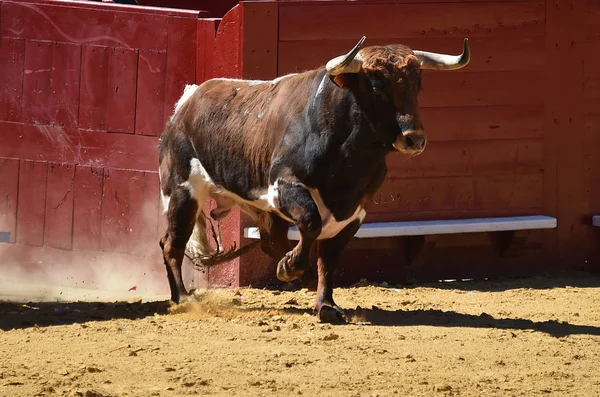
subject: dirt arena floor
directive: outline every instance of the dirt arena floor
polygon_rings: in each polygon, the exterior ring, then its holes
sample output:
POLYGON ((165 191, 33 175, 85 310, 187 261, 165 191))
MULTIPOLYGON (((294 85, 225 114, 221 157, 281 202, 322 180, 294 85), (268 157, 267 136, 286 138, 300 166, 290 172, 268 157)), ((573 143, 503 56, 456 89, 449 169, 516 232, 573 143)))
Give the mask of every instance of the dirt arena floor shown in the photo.
POLYGON ((526 396, 600 396, 600 278, 591 276, 551 278, 541 277, 506 281, 434 283, 416 286, 360 285, 335 290, 338 304, 347 309, 349 324, 341 326, 321 325, 312 313, 314 293, 303 290, 285 291, 253 289, 219 290, 197 293, 198 302, 174 307, 165 302, 80 303, 0 303, 0 396, 176 396, 199 395, 224 396, 526 396))

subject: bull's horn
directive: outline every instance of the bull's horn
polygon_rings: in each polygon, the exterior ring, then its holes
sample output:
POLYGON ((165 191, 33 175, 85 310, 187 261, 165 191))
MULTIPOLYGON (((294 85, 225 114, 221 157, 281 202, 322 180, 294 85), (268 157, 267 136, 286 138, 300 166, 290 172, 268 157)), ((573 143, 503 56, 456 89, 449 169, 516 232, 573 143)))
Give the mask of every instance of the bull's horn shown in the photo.
POLYGON ((364 35, 350 52, 346 54, 332 59, 326 64, 326 68, 330 76, 335 76, 344 73, 357 73, 361 70, 362 66, 362 60, 356 57, 362 45, 366 38, 364 35))
POLYGON ((471 55, 470 54, 470 50, 467 37, 464 40, 464 45, 462 54, 458 55, 450 55, 430 52, 415 50, 413 52, 420 62, 422 69, 451 70, 459 69, 465 66, 469 63, 471 55))

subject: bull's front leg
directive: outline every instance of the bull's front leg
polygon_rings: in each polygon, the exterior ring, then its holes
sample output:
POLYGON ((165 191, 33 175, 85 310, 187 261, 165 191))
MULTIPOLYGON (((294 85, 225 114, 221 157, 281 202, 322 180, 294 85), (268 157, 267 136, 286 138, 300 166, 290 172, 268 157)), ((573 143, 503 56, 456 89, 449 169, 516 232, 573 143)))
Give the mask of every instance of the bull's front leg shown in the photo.
POLYGON ((361 224, 360 220, 355 220, 332 238, 320 241, 318 247, 318 283, 315 307, 320 321, 328 323, 341 323, 345 322, 342 309, 336 305, 333 299, 333 276, 339 262, 342 251, 358 230, 361 224))
MULTIPOLYGON (((293 220, 300 233, 300 239, 296 246, 283 257, 279 262, 277 268, 277 278, 282 281, 289 282, 301 277, 303 285, 310 284, 310 281, 315 279, 314 272, 309 265, 309 259, 311 248, 321 232, 322 222, 317 205, 314 201, 309 191, 301 184, 294 181, 287 181, 279 179, 279 210, 293 220)), ((287 235, 287 229, 284 234, 287 235)))

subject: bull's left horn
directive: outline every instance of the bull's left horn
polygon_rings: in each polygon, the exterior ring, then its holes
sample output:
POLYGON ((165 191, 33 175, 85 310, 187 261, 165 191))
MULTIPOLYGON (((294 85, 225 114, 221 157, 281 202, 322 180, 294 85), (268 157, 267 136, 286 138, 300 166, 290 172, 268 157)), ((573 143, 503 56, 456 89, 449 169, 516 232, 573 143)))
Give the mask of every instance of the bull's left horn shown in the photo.
POLYGON ((332 59, 326 64, 326 68, 330 76, 335 76, 344 73, 357 73, 361 70, 362 66, 362 60, 356 57, 362 45, 366 38, 364 35, 350 52, 344 55, 332 59))
POLYGON ((464 40, 464 45, 462 54, 458 55, 451 55, 415 50, 413 52, 421 64, 421 69, 450 70, 454 70, 462 68, 468 64, 471 57, 470 50, 467 37, 464 40))

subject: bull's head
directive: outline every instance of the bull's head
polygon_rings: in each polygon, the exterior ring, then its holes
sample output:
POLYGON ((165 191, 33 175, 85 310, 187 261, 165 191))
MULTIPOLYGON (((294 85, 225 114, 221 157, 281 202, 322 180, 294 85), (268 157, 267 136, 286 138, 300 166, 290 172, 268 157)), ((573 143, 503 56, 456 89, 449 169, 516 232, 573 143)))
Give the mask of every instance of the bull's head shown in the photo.
POLYGON ((392 45, 367 47, 361 50, 365 37, 363 36, 356 46, 348 53, 330 60, 326 66, 329 75, 338 86, 348 88, 355 92, 357 100, 378 139, 391 148, 404 153, 418 153, 424 150, 426 143, 426 135, 418 112, 418 94, 421 88, 421 73, 422 69, 453 70, 466 66, 470 59, 470 51, 467 38, 464 42, 463 53, 457 56, 414 50, 402 45, 392 45))

